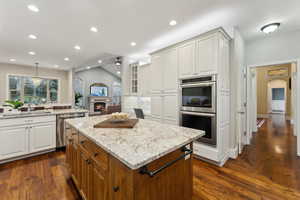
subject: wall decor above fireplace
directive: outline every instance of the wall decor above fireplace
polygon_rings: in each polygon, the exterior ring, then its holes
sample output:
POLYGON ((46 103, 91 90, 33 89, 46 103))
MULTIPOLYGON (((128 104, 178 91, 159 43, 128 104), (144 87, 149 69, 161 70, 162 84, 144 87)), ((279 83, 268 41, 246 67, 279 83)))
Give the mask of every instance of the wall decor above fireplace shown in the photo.
POLYGON ((106 84, 100 83, 95 83, 91 85, 90 88, 90 96, 104 97, 108 97, 108 86, 104 85, 106 84))

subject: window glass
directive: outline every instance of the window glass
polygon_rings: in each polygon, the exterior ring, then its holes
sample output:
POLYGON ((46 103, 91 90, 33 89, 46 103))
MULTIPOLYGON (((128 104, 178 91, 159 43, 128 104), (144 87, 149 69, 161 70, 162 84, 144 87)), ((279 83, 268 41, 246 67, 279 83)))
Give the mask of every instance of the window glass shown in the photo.
POLYGON ((53 102, 57 102, 58 98, 58 80, 49 80, 49 89, 50 101, 53 102))

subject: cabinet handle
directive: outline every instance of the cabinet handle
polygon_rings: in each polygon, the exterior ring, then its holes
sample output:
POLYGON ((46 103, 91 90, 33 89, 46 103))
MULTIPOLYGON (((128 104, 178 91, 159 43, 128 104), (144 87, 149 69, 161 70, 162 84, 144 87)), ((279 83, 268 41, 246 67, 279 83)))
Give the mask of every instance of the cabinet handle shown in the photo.
POLYGON ((94 153, 94 157, 97 157, 99 154, 100 153, 94 153))
POLYGON ((89 159, 87 159, 86 162, 87 164, 91 164, 91 160, 89 159))
POLYGON ((120 186, 114 186, 113 189, 114 192, 118 192, 120 188, 118 187, 120 186))
POLYGON ((84 144, 85 141, 82 141, 79 143, 84 144))

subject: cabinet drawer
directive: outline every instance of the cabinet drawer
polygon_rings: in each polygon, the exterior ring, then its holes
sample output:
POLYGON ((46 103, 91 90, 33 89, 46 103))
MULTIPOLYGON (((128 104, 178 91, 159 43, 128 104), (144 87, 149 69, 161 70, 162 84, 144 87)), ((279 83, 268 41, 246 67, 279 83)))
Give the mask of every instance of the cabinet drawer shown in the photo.
POLYGON ((90 154, 94 153, 93 152, 93 143, 86 137, 80 134, 79 134, 78 138, 79 138, 78 144, 79 142, 80 147, 90 154))
POLYGON ((30 117, 25 117, 10 119, 6 119, 0 120, 0 127, 15 126, 21 126, 27 124, 41 123, 48 122, 52 122, 56 121, 56 116, 54 115, 50 116, 46 116, 30 117))

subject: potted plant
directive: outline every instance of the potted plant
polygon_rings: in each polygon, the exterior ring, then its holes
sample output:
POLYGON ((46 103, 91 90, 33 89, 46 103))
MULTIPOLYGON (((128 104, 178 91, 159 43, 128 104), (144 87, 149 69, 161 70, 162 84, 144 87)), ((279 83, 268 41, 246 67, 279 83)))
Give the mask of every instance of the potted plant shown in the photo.
POLYGON ((9 106, 13 108, 13 109, 17 109, 23 106, 24 104, 24 103, 18 100, 6 100, 5 102, 7 106, 9 106))
POLYGON ((80 100, 83 96, 81 93, 77 92, 75 94, 75 104, 78 105, 80 101, 80 100))

